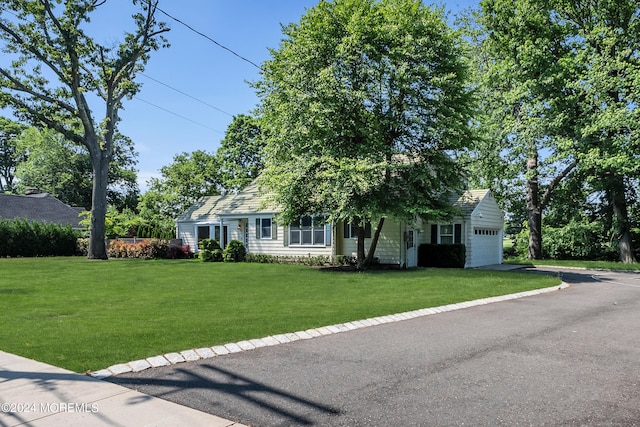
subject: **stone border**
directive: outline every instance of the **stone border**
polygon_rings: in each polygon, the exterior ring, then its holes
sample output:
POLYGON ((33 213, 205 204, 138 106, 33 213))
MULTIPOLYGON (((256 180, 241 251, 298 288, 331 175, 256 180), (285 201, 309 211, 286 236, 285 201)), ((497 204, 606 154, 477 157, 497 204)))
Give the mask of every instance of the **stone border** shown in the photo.
POLYGON ((561 285, 557 286, 512 294, 458 303, 437 307, 416 310, 397 314, 381 316, 372 318, 316 328, 292 333, 280 334, 257 339, 245 340, 235 343, 231 343, 209 347, 185 350, 178 353, 174 352, 111 366, 105 369, 89 373, 90 376, 101 379, 128 372, 137 372, 151 368, 173 365, 189 361, 194 361, 271 346, 289 343, 301 340, 311 339, 322 336, 345 332, 362 328, 457 310, 552 292, 569 288, 568 284, 563 282, 561 285))

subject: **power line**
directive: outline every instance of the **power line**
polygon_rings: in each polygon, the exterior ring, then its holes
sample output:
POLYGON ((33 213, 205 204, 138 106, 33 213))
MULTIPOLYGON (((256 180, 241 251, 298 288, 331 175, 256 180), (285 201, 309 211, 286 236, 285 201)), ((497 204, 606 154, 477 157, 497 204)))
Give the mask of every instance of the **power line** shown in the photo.
POLYGON ((220 131, 198 122, 191 119, 187 117, 174 112, 158 105, 145 100, 140 98, 136 96, 134 98, 142 102, 164 111, 171 114, 188 121, 195 124, 212 131, 220 134, 224 134, 224 133, 220 131))
POLYGON ((219 108, 197 98, 178 89, 156 79, 141 72, 137 74, 139 74, 153 81, 177 92, 198 102, 226 115, 233 117, 233 114, 227 112, 219 108))
POLYGON ((207 35, 197 30, 191 26, 163 10, 156 5, 156 9, 165 15, 169 18, 179 23, 195 33, 203 37, 212 42, 221 48, 229 52, 235 56, 246 62, 250 64, 259 70, 264 71, 261 66, 258 65, 254 62, 239 54, 233 50, 223 45, 207 35))

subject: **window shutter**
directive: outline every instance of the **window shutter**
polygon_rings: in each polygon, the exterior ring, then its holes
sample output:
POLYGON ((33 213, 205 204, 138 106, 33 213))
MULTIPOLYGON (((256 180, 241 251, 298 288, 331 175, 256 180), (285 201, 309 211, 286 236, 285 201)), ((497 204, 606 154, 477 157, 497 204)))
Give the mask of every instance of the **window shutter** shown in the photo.
POLYGON ((325 246, 327 247, 331 246, 331 233, 332 225, 328 223, 326 224, 325 225, 325 246))
POLYGON ((276 222, 272 217, 271 222, 271 229, 272 239, 275 240, 277 239, 277 224, 276 222))
POLYGON ((347 222, 345 221, 343 224, 344 228, 343 237, 346 238, 350 238, 351 236, 351 225, 347 222))
POLYGON ((462 224, 455 224, 454 227, 454 243, 457 244, 461 244, 462 242, 462 224))
POLYGON ((371 238, 372 234, 372 227, 370 222, 368 220, 365 224, 365 238, 371 238))
POLYGON ((258 241, 261 237, 261 219, 257 217, 255 222, 256 224, 256 239, 258 239, 258 241))
POLYGON ((283 226, 283 246, 288 246, 289 242, 289 228, 285 226, 283 226))
POLYGON ((431 227, 431 244, 437 244, 438 242, 438 225, 436 224, 432 224, 431 227))

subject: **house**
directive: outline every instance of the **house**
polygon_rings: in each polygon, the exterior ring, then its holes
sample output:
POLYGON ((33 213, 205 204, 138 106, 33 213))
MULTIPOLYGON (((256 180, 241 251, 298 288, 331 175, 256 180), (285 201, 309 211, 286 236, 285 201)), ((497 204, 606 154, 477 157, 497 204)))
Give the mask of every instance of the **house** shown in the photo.
MULTIPOLYGON (((217 240, 224 247, 232 239, 243 241, 249 253, 294 256, 322 256, 355 255, 356 249, 355 227, 350 224, 327 224, 321 216, 301 218, 299 223, 283 226, 276 223, 277 210, 262 208, 263 199, 256 183, 254 182, 237 194, 204 197, 176 219, 177 238, 196 250, 200 239, 211 238, 217 240)), ((413 224, 389 218, 385 221, 376 250, 376 257, 384 264, 391 264, 403 267, 414 267, 418 266, 417 247, 423 243, 449 244, 462 243, 466 245, 466 268, 502 263, 503 214, 489 190, 470 190, 459 196, 452 197, 450 201, 461 214, 447 223, 424 223, 419 219, 413 224)), ((367 249, 372 232, 369 224, 366 228, 367 239, 366 244, 367 249)))
POLYGON ((84 226, 80 225, 80 208, 69 206, 47 193, 40 193, 24 195, 15 195, 0 193, 0 219, 12 220, 19 219, 23 219, 32 222, 52 223, 64 226, 69 225, 74 229, 83 230, 84 226))

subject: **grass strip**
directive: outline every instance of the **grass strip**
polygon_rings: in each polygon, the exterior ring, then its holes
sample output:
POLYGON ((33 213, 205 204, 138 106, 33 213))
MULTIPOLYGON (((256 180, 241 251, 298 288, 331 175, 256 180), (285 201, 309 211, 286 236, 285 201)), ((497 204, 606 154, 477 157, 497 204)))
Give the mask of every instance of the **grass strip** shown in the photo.
POLYGON ((537 266, 547 266, 568 267, 575 268, 596 269, 620 271, 636 271, 640 270, 640 263, 627 263, 604 261, 593 261, 571 260, 532 260, 516 258, 511 258, 504 261, 506 263, 513 264, 537 266))
POLYGON ((205 347, 389 314, 553 286, 560 282, 557 278, 522 273, 467 270, 423 269, 358 273, 315 270, 304 266, 236 263, 203 263, 191 260, 171 261, 116 260, 104 261, 88 261, 82 258, 0 259, 0 346, 2 350, 79 372, 101 369, 114 364, 192 348, 205 347))

